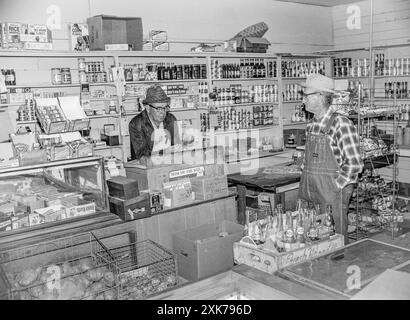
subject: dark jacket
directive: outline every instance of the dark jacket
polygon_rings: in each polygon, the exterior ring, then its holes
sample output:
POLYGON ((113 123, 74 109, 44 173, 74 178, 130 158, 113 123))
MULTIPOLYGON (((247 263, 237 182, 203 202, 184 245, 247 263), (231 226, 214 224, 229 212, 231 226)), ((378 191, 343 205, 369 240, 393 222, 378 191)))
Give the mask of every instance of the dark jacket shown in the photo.
MULTIPOLYGON (((143 156, 150 156, 153 148, 154 143, 152 139, 152 133, 155 131, 149 117, 146 109, 139 114, 132 119, 129 124, 130 143, 131 151, 131 160, 139 159, 143 156)), ((171 139, 171 145, 178 144, 179 142, 178 130, 176 126, 176 120, 175 116, 168 112, 167 113, 163 123, 166 130, 170 133, 171 139)))

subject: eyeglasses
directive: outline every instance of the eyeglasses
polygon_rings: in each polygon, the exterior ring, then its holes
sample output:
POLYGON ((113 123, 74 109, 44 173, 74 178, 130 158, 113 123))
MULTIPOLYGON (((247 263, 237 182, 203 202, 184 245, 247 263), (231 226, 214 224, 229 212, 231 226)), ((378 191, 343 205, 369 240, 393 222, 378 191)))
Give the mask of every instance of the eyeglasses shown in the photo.
POLYGON ((159 111, 166 112, 170 110, 170 106, 168 105, 164 107, 156 107, 152 105, 148 104, 149 106, 157 111, 159 111))

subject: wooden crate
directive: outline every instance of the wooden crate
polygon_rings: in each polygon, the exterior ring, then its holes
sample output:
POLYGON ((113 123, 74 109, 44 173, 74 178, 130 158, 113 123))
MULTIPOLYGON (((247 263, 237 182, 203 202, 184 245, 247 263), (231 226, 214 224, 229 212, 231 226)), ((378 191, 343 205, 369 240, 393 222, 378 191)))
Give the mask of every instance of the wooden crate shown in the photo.
POLYGON ((337 234, 328 239, 322 240, 292 251, 280 253, 278 254, 244 242, 235 242, 233 245, 235 263, 239 264, 243 263, 260 270, 271 274, 280 269, 306 261, 329 253, 337 250, 344 246, 344 239, 343 235, 337 234))

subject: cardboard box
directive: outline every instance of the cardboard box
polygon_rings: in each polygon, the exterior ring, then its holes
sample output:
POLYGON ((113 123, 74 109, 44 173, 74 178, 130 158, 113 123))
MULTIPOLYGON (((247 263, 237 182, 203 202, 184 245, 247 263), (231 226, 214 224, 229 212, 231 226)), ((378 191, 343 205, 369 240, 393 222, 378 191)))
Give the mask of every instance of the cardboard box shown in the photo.
POLYGON ((90 50, 105 50, 105 44, 111 44, 126 43, 132 46, 132 50, 142 50, 143 38, 143 32, 142 19, 139 17, 121 17, 105 15, 98 15, 87 19, 87 23, 89 28, 90 40, 90 50))
POLYGON ((110 196, 111 196, 123 199, 129 199, 137 197, 139 194, 138 183, 136 180, 128 178, 121 176, 116 176, 107 180, 107 183, 109 191, 110 196))
POLYGON ((148 217, 151 215, 150 204, 149 198, 147 194, 141 194, 140 196, 130 199, 126 200, 115 197, 109 196, 109 200, 110 212, 115 214, 119 217, 124 221, 135 220, 148 217))
POLYGON ((69 32, 70 50, 75 51, 89 51, 90 46, 89 43, 89 37, 88 24, 78 23, 70 23, 69 26, 69 32))
POLYGON ((206 200, 224 196, 228 195, 228 189, 227 178, 226 174, 221 176, 207 177, 201 177, 191 178, 192 189, 195 195, 195 200, 206 200))
POLYGON ((164 201, 164 207, 168 207, 168 208, 181 206, 186 205, 193 202, 193 197, 191 184, 189 179, 185 178, 177 181, 172 181, 164 183, 163 187, 164 201))
POLYGON ((161 165, 149 168, 141 164, 136 160, 124 164, 126 171, 126 177, 137 180, 140 190, 157 190, 162 191, 164 182, 174 181, 179 179, 200 176, 209 176, 224 175, 224 164, 215 164, 193 165, 185 164, 161 165))
POLYGON ((188 280, 198 280, 224 271, 232 268, 234 264, 233 253, 233 243, 239 241, 243 236, 243 226, 230 221, 223 221, 218 223, 205 225, 173 234, 173 252, 177 255, 178 267, 178 271, 180 276, 188 280))

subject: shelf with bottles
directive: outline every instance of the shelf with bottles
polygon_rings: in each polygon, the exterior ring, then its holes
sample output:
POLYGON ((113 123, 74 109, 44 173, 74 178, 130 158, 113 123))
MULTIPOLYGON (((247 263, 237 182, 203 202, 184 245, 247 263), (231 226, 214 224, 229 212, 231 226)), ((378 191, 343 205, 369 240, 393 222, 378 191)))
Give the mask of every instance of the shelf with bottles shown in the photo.
POLYGON ((210 68, 211 72, 211 81, 242 80, 273 80, 277 78, 277 61, 273 58, 234 58, 230 57, 224 58, 219 57, 217 58, 211 58, 211 64, 210 68))
POLYGON ((308 75, 317 73, 325 75, 326 73, 326 64, 324 59, 309 59, 301 57, 299 58, 294 57, 290 58, 283 58, 281 61, 281 80, 291 79, 295 79, 300 80, 306 79, 308 75))
POLYGON ((278 85, 276 84, 252 85, 230 84, 229 87, 215 86, 212 89, 212 91, 209 95, 209 106, 223 106, 227 105, 229 106, 238 104, 257 103, 278 103, 278 85))
POLYGON ((266 126, 267 128, 279 125, 279 109, 268 103, 261 105, 245 105, 241 107, 236 107, 230 106, 213 108, 209 113, 200 113, 200 119, 201 131, 204 132, 208 131, 212 128, 218 131, 220 130, 224 132, 239 130, 248 130, 261 128, 266 126))
POLYGON ((120 62, 122 66, 124 74, 124 79, 127 84, 149 83, 189 82, 203 80, 207 80, 207 68, 205 60, 200 63, 185 62, 186 58, 182 60, 175 58, 172 61, 165 57, 161 61, 155 62, 148 62, 141 63, 141 59, 137 63, 133 63, 134 60, 130 58, 121 58, 120 62), (174 61, 181 61, 177 63, 174 61))
POLYGON ((410 93, 409 88, 408 81, 382 81, 384 82, 376 81, 374 89, 374 99, 378 99, 382 98, 390 100, 401 100, 410 99, 410 93))

